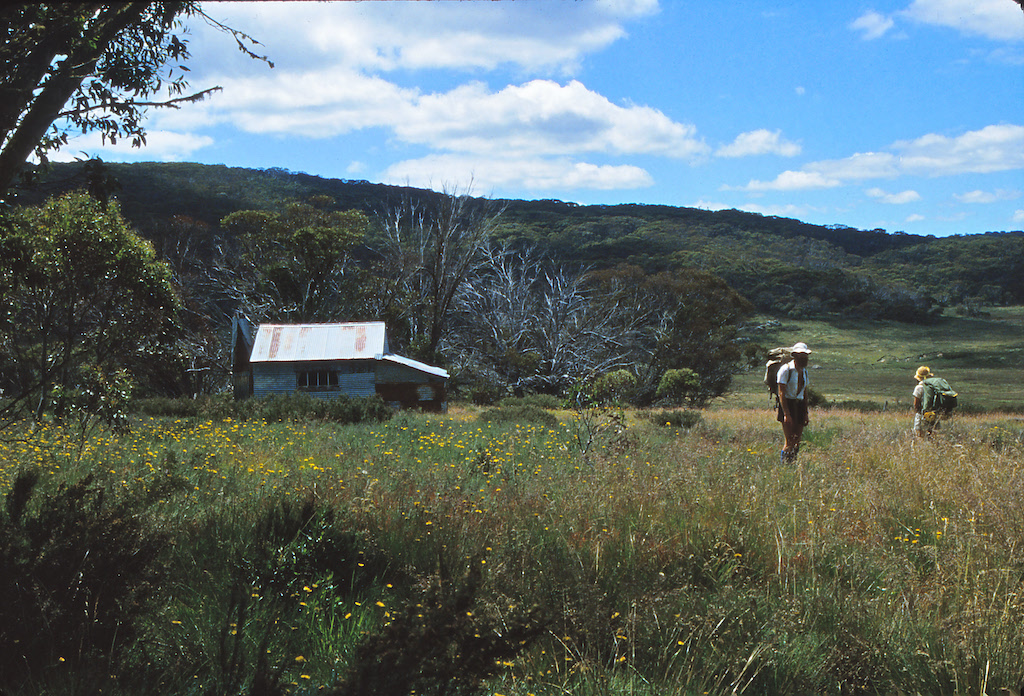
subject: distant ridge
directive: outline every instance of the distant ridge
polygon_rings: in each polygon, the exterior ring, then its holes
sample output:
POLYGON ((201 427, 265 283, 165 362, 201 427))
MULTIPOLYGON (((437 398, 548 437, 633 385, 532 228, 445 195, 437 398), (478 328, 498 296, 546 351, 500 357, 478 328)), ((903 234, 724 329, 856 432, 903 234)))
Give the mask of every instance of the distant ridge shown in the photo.
MULTIPOLYGON (((718 274, 765 312, 786 315, 840 314, 921 322, 939 306, 957 306, 973 312, 988 304, 1024 304, 1024 234, 1021 230, 939 238, 831 225, 814 225, 793 219, 733 210, 716 211, 660 205, 623 204, 583 206, 556 200, 505 200, 499 233, 512 243, 535 246, 560 262, 606 269, 625 262, 651 272, 695 268, 718 274)), ((220 219, 239 209, 277 209, 288 202, 325 194, 336 200, 338 209, 359 209, 371 215, 406 196, 426 200, 442 195, 432 191, 353 180, 330 179, 276 168, 260 170, 188 163, 104 164, 104 174, 118 182, 113 192, 124 214, 144 235, 156 235, 161 224, 178 215, 207 224, 215 234, 220 219)), ((54 193, 87 185, 84 163, 54 164, 40 176, 37 188, 21 192, 19 202, 35 203, 54 193)))

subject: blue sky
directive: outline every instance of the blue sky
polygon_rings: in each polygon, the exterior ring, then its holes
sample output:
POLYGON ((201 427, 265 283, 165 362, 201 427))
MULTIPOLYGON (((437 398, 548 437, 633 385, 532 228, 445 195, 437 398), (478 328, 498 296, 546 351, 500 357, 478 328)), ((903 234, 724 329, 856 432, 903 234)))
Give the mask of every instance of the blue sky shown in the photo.
POLYGON ((223 90, 201 104, 150 113, 148 146, 140 150, 106 147, 89 135, 72 142, 64 157, 86 153, 111 161, 186 161, 254 168, 278 167, 328 177, 457 190, 495 198, 558 199, 585 204, 648 203, 716 209, 733 208, 811 222, 939 236, 1024 229, 1024 11, 1012 0, 879 0, 875 2, 624 0, 507 0, 496 2, 290 2, 206 3, 209 15, 260 40, 274 67, 244 57, 231 39, 199 21, 191 22, 190 84, 196 89, 219 85, 223 90))

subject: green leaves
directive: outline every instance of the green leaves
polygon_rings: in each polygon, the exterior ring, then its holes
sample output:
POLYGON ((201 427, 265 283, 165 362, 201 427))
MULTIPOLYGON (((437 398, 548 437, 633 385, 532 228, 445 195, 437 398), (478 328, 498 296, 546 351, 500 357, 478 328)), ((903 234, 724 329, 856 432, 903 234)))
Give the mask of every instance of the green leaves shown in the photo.
POLYGON ((114 204, 106 209, 81 192, 52 199, 42 206, 11 212, 8 226, 0 232, 0 249, 12 252, 0 258, 0 285, 9 310, 0 316, 0 342, 1 388, 20 399, 58 384, 67 393, 85 388, 88 374, 82 367, 89 363, 109 377, 124 369, 130 370, 146 359, 142 348, 160 340, 180 309, 168 266, 157 260, 151 245, 131 231, 114 204))

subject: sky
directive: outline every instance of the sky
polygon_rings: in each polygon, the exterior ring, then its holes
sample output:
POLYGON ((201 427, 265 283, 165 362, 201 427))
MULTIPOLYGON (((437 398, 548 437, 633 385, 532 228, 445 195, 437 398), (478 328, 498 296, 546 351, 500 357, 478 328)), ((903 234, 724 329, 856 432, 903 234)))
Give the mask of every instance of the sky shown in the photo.
POLYGON ((814 223, 938 236, 1024 229, 1024 10, 1012 0, 734 0, 727 2, 684 0, 448 0, 444 1, 284 2, 203 3, 208 15, 257 39, 273 67, 239 52, 233 38, 194 18, 188 22, 192 89, 223 88, 202 103, 149 112, 147 145, 141 149, 104 146, 97 136, 81 136, 66 148, 63 157, 97 156, 107 161, 180 161, 263 169, 275 167, 329 178, 361 180, 510 199, 556 199, 585 205, 631 203, 742 210, 814 223))

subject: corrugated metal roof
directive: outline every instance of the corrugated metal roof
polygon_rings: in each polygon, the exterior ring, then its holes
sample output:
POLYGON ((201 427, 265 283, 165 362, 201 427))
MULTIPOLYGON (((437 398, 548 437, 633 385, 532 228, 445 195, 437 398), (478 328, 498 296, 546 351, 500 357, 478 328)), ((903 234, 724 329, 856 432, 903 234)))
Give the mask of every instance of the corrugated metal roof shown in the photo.
POLYGON ((380 356, 382 360, 388 361, 403 365, 419 371, 438 376, 447 379, 450 377, 449 373, 442 368, 433 366, 405 357, 393 354, 380 356))
POLYGON ((297 324, 293 325, 263 324, 259 326, 249 362, 293 362, 352 359, 372 359, 388 352, 384 322, 367 322, 363 323, 297 324))

